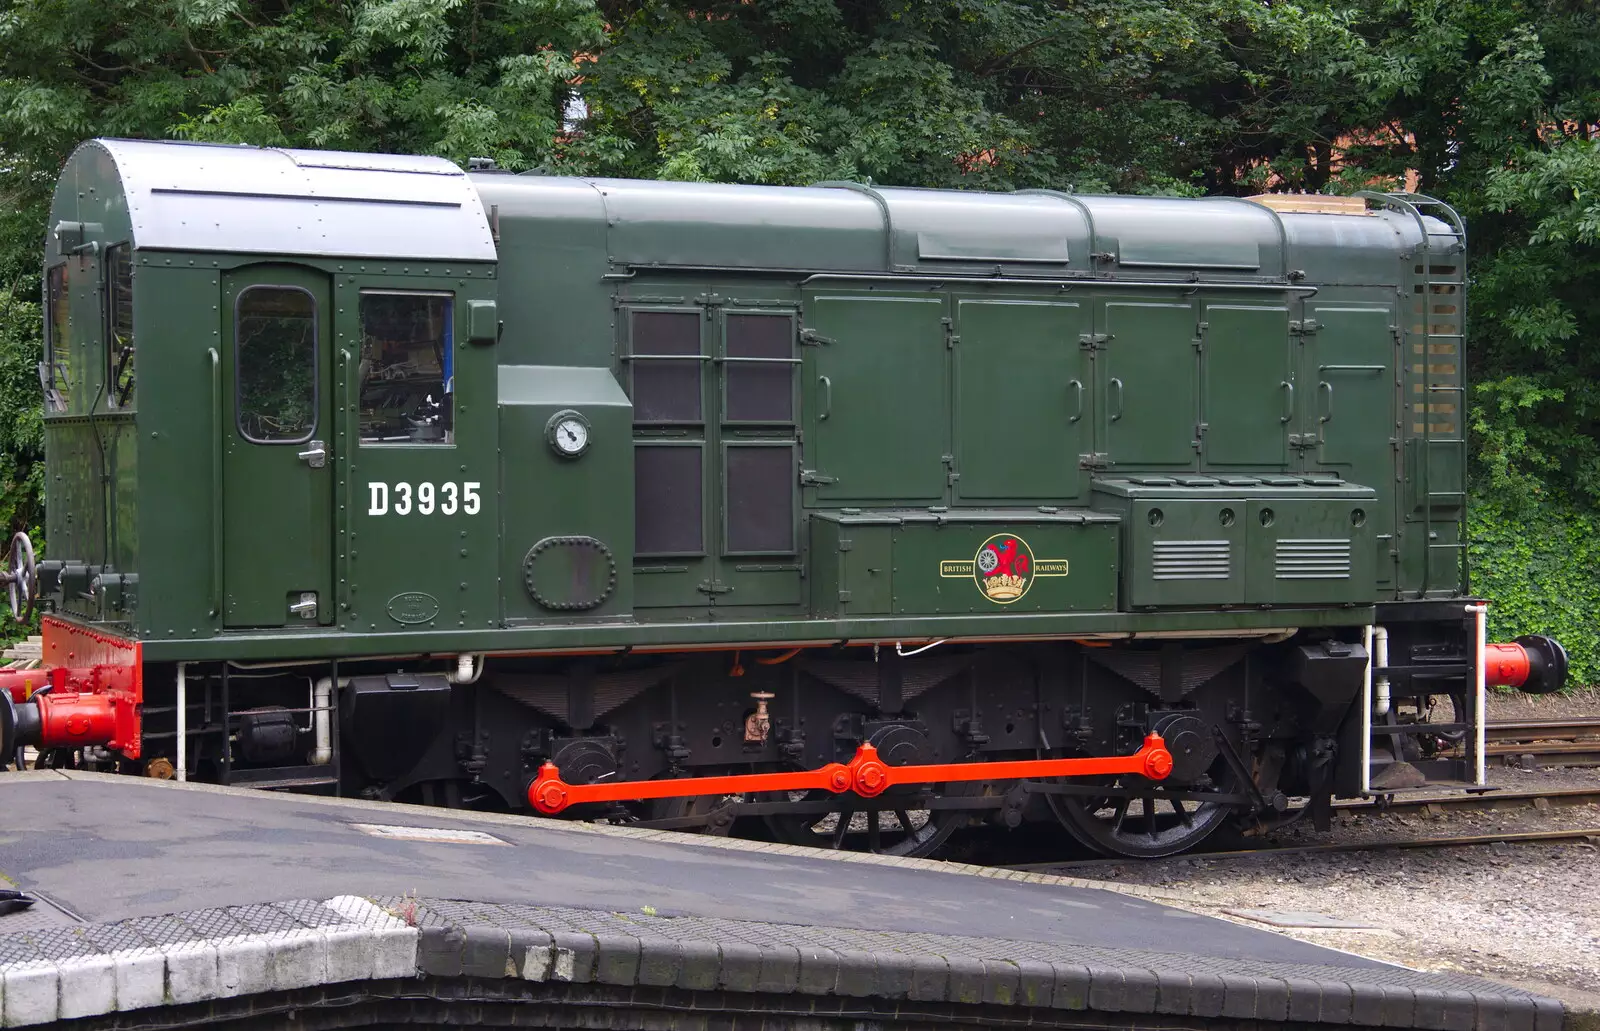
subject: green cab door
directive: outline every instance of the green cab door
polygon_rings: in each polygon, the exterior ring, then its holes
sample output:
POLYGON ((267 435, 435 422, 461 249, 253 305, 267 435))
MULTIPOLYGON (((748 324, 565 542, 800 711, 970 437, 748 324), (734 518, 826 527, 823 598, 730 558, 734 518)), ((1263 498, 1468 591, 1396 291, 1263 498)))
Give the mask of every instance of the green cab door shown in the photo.
POLYGON ((327 625, 333 621, 332 400, 330 387, 329 280, 325 274, 293 265, 258 265, 227 274, 222 281, 223 474, 222 479, 224 625, 231 628, 327 625))
POLYGON ((1105 451, 1114 467, 1133 469, 1193 469, 1196 459, 1198 352, 1198 320, 1193 302, 1150 300, 1109 301, 1102 304, 1098 320, 1106 339, 1100 417, 1105 451))

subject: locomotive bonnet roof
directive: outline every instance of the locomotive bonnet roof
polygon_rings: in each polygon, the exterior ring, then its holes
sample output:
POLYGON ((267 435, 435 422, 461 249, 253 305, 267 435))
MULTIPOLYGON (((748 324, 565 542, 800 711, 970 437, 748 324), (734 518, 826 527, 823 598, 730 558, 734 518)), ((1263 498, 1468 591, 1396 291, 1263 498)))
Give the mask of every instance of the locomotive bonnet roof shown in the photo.
POLYGON ((1011 193, 874 187, 853 183, 823 183, 811 188, 477 174, 472 179, 499 216, 607 226, 606 252, 615 263, 669 266, 703 265, 868 271, 959 271, 1000 266, 1028 276, 1094 269, 1097 255, 1114 254, 1123 268, 1152 270, 1199 270, 1275 278, 1285 273, 1286 236, 1280 217, 1268 208, 1241 200, 1074 195, 1050 190, 1011 193))
POLYGON ((68 160, 56 191, 49 247, 55 254, 72 246, 57 229, 99 223, 99 237, 130 238, 138 249, 458 261, 494 261, 496 255, 489 225, 476 191, 462 170, 442 158, 260 148, 245 146, 101 139, 83 143, 68 160))

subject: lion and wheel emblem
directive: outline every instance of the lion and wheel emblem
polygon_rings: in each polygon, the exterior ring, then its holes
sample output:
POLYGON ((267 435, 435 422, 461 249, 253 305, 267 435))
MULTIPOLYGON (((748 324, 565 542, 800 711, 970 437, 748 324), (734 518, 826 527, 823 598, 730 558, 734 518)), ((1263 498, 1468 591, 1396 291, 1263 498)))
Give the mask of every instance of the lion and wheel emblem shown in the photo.
POLYGON ((940 563, 940 576, 945 577, 971 577, 985 598, 998 604, 1010 604, 1022 598, 1030 589, 1036 577, 1068 576, 1068 561, 1064 559, 1036 560, 1030 547, 1022 537, 1010 533, 992 535, 980 545, 971 561, 947 560, 940 563))

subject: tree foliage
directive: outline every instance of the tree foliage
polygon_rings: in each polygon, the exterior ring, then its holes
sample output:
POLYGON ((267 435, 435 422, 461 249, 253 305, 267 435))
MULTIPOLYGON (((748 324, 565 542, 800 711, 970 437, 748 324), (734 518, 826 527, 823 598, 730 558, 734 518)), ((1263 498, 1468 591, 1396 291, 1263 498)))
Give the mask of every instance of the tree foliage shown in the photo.
POLYGON ((1600 11, 1590 0, 305 0, 0 0, 0 290, 0 441, 0 519, 19 529, 39 521, 39 431, 31 366, 38 340, 38 252, 51 184, 64 158, 82 138, 107 135, 492 157, 505 168, 698 180, 799 183, 828 179, 963 188, 1243 194, 1270 187, 1332 192, 1402 184, 1409 173, 1468 217, 1473 249, 1469 355, 1477 489, 1505 512, 1532 521, 1541 503, 1600 505, 1600 11))

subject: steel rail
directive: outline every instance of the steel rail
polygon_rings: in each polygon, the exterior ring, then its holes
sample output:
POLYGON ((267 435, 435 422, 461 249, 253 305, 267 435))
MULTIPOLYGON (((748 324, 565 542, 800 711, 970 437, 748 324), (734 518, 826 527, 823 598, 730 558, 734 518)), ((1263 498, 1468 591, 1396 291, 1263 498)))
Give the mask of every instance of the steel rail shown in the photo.
MULTIPOLYGON (((1192 851, 1167 858, 1188 859, 1245 859, 1269 856, 1326 854, 1467 846, 1502 843, 1519 844, 1558 844, 1566 842, 1600 843, 1600 826, 1587 828, 1509 832, 1358 842, 1335 842, 1306 846, 1272 847, 1215 852, 1192 851)), ((1132 862, 1142 863, 1151 861, 1130 857, 1112 857, 1091 860, 1007 865, 1009 869, 1038 873, 1052 873, 1126 865, 1132 862)))

